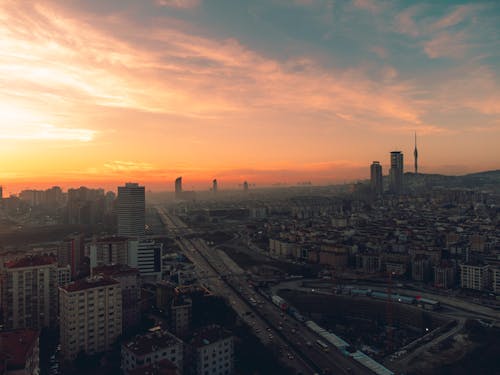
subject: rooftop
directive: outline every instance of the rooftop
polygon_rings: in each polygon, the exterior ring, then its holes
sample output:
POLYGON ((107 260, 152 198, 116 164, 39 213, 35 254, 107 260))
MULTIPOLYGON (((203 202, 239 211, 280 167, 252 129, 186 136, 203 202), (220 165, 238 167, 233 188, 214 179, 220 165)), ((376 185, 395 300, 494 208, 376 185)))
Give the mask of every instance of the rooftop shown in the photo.
POLYGON ((49 265, 57 263, 56 259, 52 256, 46 255, 30 255, 25 257, 7 262, 4 267, 11 269, 18 268, 41 266, 49 265))
POLYGON ((2 350, 8 361, 8 369, 17 369, 24 368, 31 351, 35 345, 39 335, 38 331, 26 329, 19 329, 21 330, 4 331, 0 333, 0 338, 2 341, 3 346, 2 350))
POLYGON ((127 371, 129 375, 175 375, 179 374, 177 367, 171 362, 165 359, 156 363, 131 370, 127 371))
POLYGON ((129 240, 131 238, 124 236, 104 236, 106 237, 101 237, 96 240, 97 243, 101 243, 118 242, 125 242, 129 240))
POLYGON ((179 344, 181 341, 176 337, 167 331, 165 330, 157 330, 143 335, 139 335, 128 341, 122 344, 122 347, 132 352, 138 356, 143 356, 149 353, 157 351, 161 348, 165 348, 179 344))
POLYGON ((139 274, 139 272, 137 268, 133 268, 128 266, 129 265, 118 264, 114 264, 116 265, 108 265, 96 267, 94 267, 92 271, 94 275, 101 275, 113 277, 114 276, 129 274, 139 274))
POLYGON ((195 347, 202 347, 213 343, 218 341, 223 340, 232 336, 231 332, 228 331, 217 325, 212 325, 203 328, 197 331, 193 334, 189 340, 190 344, 195 347))
POLYGON ((119 284, 119 282, 111 278, 102 276, 93 276, 95 277, 78 280, 66 285, 60 288, 69 292, 81 291, 89 289, 96 288, 113 285, 115 284, 119 284))

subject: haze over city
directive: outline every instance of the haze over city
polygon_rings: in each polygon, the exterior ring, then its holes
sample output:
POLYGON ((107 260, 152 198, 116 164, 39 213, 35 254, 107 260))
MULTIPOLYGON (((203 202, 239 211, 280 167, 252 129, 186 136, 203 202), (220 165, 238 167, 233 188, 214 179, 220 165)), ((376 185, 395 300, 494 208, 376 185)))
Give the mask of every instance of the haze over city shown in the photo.
POLYGON ((402 150, 410 166, 414 132, 418 133, 420 170, 424 173, 462 174, 500 168, 500 140, 499 31, 500 4, 495 1, 432 1, 402 2, 367 0, 342 1, 312 0, 207 1, 195 0, 104 1, 0 1, 0 178, 5 192, 14 193, 29 187, 44 188, 56 183, 65 188, 78 185, 112 187, 133 179, 154 190, 172 189, 172 179, 182 174, 187 187, 207 190, 213 178, 217 178, 222 188, 235 188, 245 180, 260 186, 307 181, 323 185, 368 178, 371 160, 378 160, 387 168, 389 150, 402 150))

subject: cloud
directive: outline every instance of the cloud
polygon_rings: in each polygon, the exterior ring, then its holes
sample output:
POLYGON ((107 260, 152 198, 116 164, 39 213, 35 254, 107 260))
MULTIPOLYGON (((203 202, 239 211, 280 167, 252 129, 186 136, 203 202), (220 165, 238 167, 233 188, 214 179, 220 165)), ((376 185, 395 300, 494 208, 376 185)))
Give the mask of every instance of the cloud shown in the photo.
POLYGON ((465 38, 463 33, 457 33, 453 34, 444 32, 438 34, 430 40, 423 42, 423 46, 424 50, 428 57, 433 59, 443 57, 447 57, 459 59, 465 56, 467 49, 467 45, 464 40, 465 38))
POLYGON ((69 128, 63 128, 48 124, 12 125, 0 124, 0 140, 42 140, 53 141, 58 140, 87 142, 92 140, 94 137, 95 131, 87 129, 69 128))
POLYGON ((113 172, 117 172, 121 173, 126 172, 149 171, 152 171, 156 169, 152 164, 144 162, 124 161, 115 160, 104 164, 104 168, 109 171, 113 172))
POLYGON ((371 46, 369 50, 376 54, 379 58, 384 59, 388 58, 389 53, 388 52, 386 48, 379 46, 371 46))
POLYGON ((417 23, 414 18, 418 14, 422 11, 422 5, 416 5, 408 8, 397 14, 395 18, 395 26, 396 30, 400 33, 409 35, 413 37, 416 37, 420 35, 420 29, 417 23))
POLYGON ((381 11, 383 6, 382 5, 382 4, 374 0, 353 0, 353 4, 356 8, 368 11, 372 13, 377 13, 381 11))
POLYGON ((452 11, 437 21, 432 25, 432 29, 437 30, 446 28, 457 25, 463 21, 477 10, 480 8, 476 5, 459 5, 452 11))
POLYGON ((236 39, 211 39, 195 35, 175 26, 169 19, 157 19, 149 29, 139 28, 132 22, 121 16, 94 18, 92 24, 85 22, 85 17, 75 18, 68 9, 61 8, 14 2, 3 8, 9 27, 1 27, 3 56, 0 60, 1 83, 0 98, 13 95, 10 87, 23 86, 24 95, 41 107, 58 102, 65 105, 56 107, 68 115, 76 108, 98 106, 102 108, 128 108, 133 110, 203 119, 217 119, 246 116, 261 111, 321 112, 332 116, 340 112, 351 118, 378 116, 396 121, 418 122, 420 110, 413 105, 411 98, 411 84, 397 82, 381 85, 365 76, 362 71, 324 69, 311 58, 295 57, 282 61, 270 59, 244 46, 236 39))
POLYGON ((194 8, 200 5, 201 4, 201 0, 156 0, 156 4, 160 6, 179 8, 185 9, 194 8))

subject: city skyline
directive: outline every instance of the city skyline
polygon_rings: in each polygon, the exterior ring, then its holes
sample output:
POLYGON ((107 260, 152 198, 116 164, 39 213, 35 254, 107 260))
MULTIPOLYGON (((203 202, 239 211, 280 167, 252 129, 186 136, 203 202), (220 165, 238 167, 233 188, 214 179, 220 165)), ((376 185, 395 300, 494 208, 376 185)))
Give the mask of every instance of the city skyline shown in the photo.
MULTIPOLYGON (((375 159, 388 171, 387 151, 399 149, 408 156, 413 154, 413 132, 419 133, 419 173, 461 174, 499 168, 500 104, 498 39, 500 6, 494 2, 408 2, 397 4, 384 1, 362 0, 338 3, 318 0, 235 2, 210 3, 200 0, 153 0, 149 2, 118 1, 32 2, 3 1, 0 6, 2 42, 0 92, 0 181, 7 195, 28 188, 79 185, 113 187, 133 179, 153 190, 167 190, 164 186, 181 174, 190 188, 209 188, 213 177, 219 180, 221 189, 248 181, 259 186, 310 180, 316 184, 339 183, 369 178, 368 164, 375 159)), ((408 157, 405 170, 414 170, 408 157)))

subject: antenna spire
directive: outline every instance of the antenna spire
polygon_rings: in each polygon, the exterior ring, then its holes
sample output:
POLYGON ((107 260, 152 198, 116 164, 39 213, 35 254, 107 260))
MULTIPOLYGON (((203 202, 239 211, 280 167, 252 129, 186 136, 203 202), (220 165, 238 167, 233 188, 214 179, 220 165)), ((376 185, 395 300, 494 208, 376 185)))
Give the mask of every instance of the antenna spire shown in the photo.
POLYGON ((418 158, 417 141, 417 137, 416 132, 415 130, 414 137, 414 164, 415 174, 418 174, 418 158))

